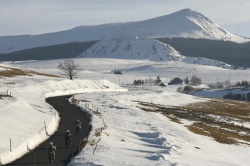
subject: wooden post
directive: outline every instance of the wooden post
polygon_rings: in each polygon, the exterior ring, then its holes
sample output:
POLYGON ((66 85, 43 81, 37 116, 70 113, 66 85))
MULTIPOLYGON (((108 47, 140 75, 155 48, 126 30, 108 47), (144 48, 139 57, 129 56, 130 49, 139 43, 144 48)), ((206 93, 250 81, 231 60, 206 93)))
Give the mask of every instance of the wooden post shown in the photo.
POLYGON ((46 122, 44 120, 45 131, 46 136, 47 135, 46 122))
POLYGON ((81 140, 80 138, 79 148, 79 152, 77 153, 81 153, 80 152, 81 140))
POLYGON ((10 152, 12 152, 12 148, 11 137, 10 140, 10 152))

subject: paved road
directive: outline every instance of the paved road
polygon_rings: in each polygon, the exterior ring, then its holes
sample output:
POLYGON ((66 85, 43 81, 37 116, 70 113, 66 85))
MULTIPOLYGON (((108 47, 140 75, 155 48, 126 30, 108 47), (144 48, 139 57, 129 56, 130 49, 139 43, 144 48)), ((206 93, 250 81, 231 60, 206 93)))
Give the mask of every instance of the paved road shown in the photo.
POLYGON ((40 145, 33 151, 14 162, 7 165, 16 166, 43 166, 50 165, 57 166, 61 166, 65 165, 69 162, 71 157, 76 155, 79 151, 79 145, 81 144, 80 148, 84 147, 84 142, 80 141, 87 137, 89 130, 88 121, 89 123, 89 118, 81 111, 69 103, 67 100, 70 96, 63 96, 59 97, 48 98, 47 101, 50 104, 60 113, 61 120, 59 125, 59 129, 46 141, 40 145), (48 151, 47 149, 49 142, 53 142, 57 146, 56 157, 55 161, 51 164, 49 163, 48 156, 48 151), (65 146, 64 139, 64 132, 69 129, 73 133, 72 142, 72 146, 68 148, 65 146), (81 120, 83 129, 78 136, 75 132, 75 123, 77 119, 81 120))

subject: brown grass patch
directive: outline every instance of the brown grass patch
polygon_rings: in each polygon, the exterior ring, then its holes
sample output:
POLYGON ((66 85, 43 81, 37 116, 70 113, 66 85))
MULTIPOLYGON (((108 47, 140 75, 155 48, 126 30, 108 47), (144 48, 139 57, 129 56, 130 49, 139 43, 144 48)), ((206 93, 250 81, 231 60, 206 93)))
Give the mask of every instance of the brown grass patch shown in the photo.
POLYGON ((71 102, 77 104, 79 104, 81 102, 91 102, 87 100, 82 100, 76 99, 73 97, 72 96, 71 102))
POLYGON ((169 118, 172 122, 180 123, 180 119, 185 119, 194 122, 193 125, 187 126, 189 130, 194 133, 214 138, 217 141, 221 143, 232 144, 250 144, 250 129, 243 126, 243 122, 250 122, 250 102, 246 102, 236 101, 221 99, 214 99, 207 102, 202 102, 186 105, 188 106, 176 107, 166 107, 162 105, 150 103, 142 102, 138 102, 141 106, 140 108, 145 111, 153 112, 157 112, 161 113, 169 118))
POLYGON ((6 70, 1 70, 0 72, 0 76, 3 77, 9 77, 20 76, 29 75, 27 72, 20 69, 10 68, 6 68, 6 70))
POLYGON ((50 77, 61 78, 63 77, 51 74, 40 73, 38 72, 28 70, 27 73, 29 74, 38 75, 50 77))
POLYGON ((101 112, 93 110, 91 111, 96 115, 100 116, 101 114, 101 112))
POLYGON ((179 119, 175 117, 167 116, 171 121, 177 123, 182 124, 184 123, 181 123, 180 119, 179 119))
POLYGON ((5 67, 1 66, 2 68, 6 68, 6 70, 1 70, 0 73, 0 77, 8 77, 23 76, 27 76, 38 75, 50 77, 55 77, 59 78, 59 76, 54 75, 50 74, 46 74, 33 71, 27 70, 28 71, 24 70, 18 69, 17 68, 5 67))
POLYGON ((101 135, 101 131, 96 130, 94 135, 96 136, 94 137, 100 137, 101 135))
POLYGON ((79 104, 81 102, 73 97, 71 99, 71 103, 75 104, 79 104))
POLYGON ((2 99, 8 97, 13 97, 10 95, 0 94, 0 99, 2 99))

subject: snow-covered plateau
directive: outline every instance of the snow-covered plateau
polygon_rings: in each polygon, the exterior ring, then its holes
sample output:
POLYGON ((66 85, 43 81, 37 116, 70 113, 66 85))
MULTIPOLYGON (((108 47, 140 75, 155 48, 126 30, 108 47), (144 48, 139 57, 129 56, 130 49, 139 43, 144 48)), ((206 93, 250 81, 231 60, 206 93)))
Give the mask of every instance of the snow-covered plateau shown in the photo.
MULTIPOLYGON (((0 81, 2 98, 0 100, 2 107, 0 113, 1 142, 0 147, 0 159, 3 164, 13 160, 26 152, 27 146, 32 149, 46 138, 44 132, 44 122, 48 126, 50 134, 56 130, 59 118, 54 109, 45 102, 45 97, 78 93, 74 99, 85 99, 91 102, 94 109, 98 109, 100 116, 93 114, 93 129, 89 138, 89 142, 83 150, 73 159, 69 165, 137 165, 141 166, 148 165, 191 165, 226 166, 230 165, 245 166, 249 165, 250 145, 224 144, 217 142, 213 138, 192 133, 184 126, 193 123, 183 119, 182 124, 173 122, 165 116, 156 112, 145 112, 138 107, 138 101, 168 106, 184 106, 188 104, 207 101, 211 99, 179 93, 176 91, 180 85, 168 85, 164 87, 153 85, 147 85, 143 87, 130 87, 134 80, 141 79, 154 79, 159 75, 164 85, 175 77, 184 78, 195 75, 203 80, 203 87, 228 80, 232 83, 243 80, 249 80, 250 70, 236 70, 190 63, 190 64, 179 61, 150 61, 146 59, 112 59, 108 58, 78 58, 74 60, 81 70, 78 74, 78 78, 72 81, 66 79, 33 74, 10 77, 1 77, 0 81), (96 137, 94 133, 104 127, 100 137, 96 137), (10 137, 12 141, 12 152, 10 152, 9 145, 10 137), (120 70, 122 75, 113 74, 115 70, 120 70), (87 97, 80 93, 88 93, 87 97)), ((25 70, 32 70, 41 73, 59 75, 58 64, 64 60, 45 61, 5 62, 1 64, 0 73, 15 68, 25 70)), ((85 103, 80 103, 80 106, 85 107, 85 103)))

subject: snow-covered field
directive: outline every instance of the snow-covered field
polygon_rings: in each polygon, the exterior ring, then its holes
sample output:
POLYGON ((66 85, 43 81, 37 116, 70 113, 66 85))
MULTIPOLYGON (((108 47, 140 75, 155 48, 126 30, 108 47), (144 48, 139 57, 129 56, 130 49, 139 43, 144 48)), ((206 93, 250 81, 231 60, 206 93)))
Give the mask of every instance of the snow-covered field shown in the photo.
MULTIPOLYGON (((197 135, 189 131, 183 125, 172 122, 162 114, 145 112, 139 109, 134 101, 145 101, 157 104, 178 106, 206 100, 208 99, 182 94, 176 92, 177 86, 168 86, 164 88, 151 85, 143 88, 136 88, 130 87, 127 91, 118 85, 123 85, 132 84, 133 80, 160 77, 165 84, 175 77, 186 78, 195 75, 201 78, 205 84, 210 84, 230 80, 232 84, 237 81, 246 80, 250 80, 250 70, 233 70, 195 64, 188 64, 181 62, 154 62, 147 60, 134 60, 86 58, 79 58, 74 61, 80 65, 81 70, 78 74, 78 80, 72 81, 66 80, 62 78, 56 78, 41 76, 20 76, 8 78, 4 77, 0 80, 1 88, 1 93, 11 93, 12 97, 5 97, 0 100, 2 107, 0 114, 1 141, 0 148, 0 158, 3 163, 14 159, 19 152, 24 152, 27 148, 27 144, 31 149, 42 140, 46 139, 44 131, 44 120, 51 133, 56 129, 58 119, 54 110, 44 101, 44 97, 66 94, 89 92, 88 99, 81 95, 75 96, 79 99, 86 99, 92 103, 95 109, 98 109, 101 115, 94 114, 93 123, 94 128, 89 139, 89 143, 78 156, 73 159, 70 165, 166 165, 249 165, 250 146, 221 144, 208 137, 197 135), (100 138, 94 136, 96 129, 106 126, 101 134, 100 138), (112 74, 114 70, 121 70, 123 74, 119 75, 112 74), (9 152, 9 141, 10 137, 12 141, 12 152, 9 152), (110 92, 104 92, 106 86, 110 87, 106 90, 110 92), (121 92, 112 92, 113 91, 123 91, 121 92)), ((6 63, 4 65, 51 74, 58 74, 57 66, 62 60, 53 60, 49 61, 38 61, 6 63)), ((190 124, 187 120, 184 124, 190 124)))
MULTIPOLYGON (((101 114, 100 116, 95 115, 93 120, 94 128, 88 143, 85 148, 78 156, 73 159, 70 165, 134 165, 138 166, 153 165, 205 165, 209 166, 247 165, 249 164, 250 147, 221 144, 208 137, 197 135, 192 133, 181 124, 172 122, 167 118, 161 114, 144 112, 136 107, 135 101, 147 101, 168 106, 175 105, 186 104, 205 100, 182 94, 171 93, 167 89, 162 92, 156 91, 130 91, 125 93, 93 94, 89 96, 77 95, 75 99, 91 101, 90 105, 94 104, 94 109, 98 109, 101 114), (95 133, 100 130, 104 127, 100 137, 96 137, 95 133)), ((84 107, 85 103, 80 104, 84 107)), ((187 124, 190 122, 183 122, 187 124)))

